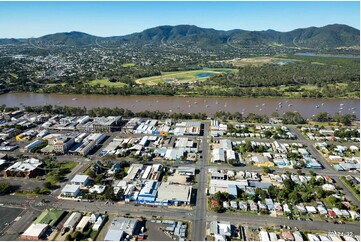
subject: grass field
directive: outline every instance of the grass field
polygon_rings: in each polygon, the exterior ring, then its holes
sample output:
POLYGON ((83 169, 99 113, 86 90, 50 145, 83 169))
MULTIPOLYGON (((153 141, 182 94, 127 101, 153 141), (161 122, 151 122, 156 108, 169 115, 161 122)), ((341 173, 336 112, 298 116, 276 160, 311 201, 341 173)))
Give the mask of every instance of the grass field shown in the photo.
POLYGON ((134 63, 126 63, 121 66, 123 67, 132 67, 137 65, 134 63))
POLYGON ((247 58, 237 59, 218 61, 227 63, 232 64, 239 67, 252 65, 254 66, 258 66, 266 64, 276 64, 283 65, 288 63, 286 62, 290 62, 297 61, 297 60, 287 58, 271 57, 255 57, 251 58, 247 58))
POLYGON ((161 76, 155 76, 137 79, 135 83, 142 84, 151 85, 155 85, 166 82, 176 84, 187 82, 203 81, 205 80, 210 76, 213 75, 221 74, 223 72, 232 72, 236 71, 234 69, 220 68, 213 68, 211 69, 207 69, 190 71, 168 72, 163 72, 161 76), (210 75, 208 76, 200 77, 199 77, 195 75, 200 75, 198 74, 210 75))
POLYGON ((97 79, 99 80, 94 80, 89 82, 90 85, 93 86, 97 85, 97 84, 101 86, 102 87, 106 86, 119 87, 123 87, 127 85, 127 84, 120 82, 109 82, 109 79, 97 79))

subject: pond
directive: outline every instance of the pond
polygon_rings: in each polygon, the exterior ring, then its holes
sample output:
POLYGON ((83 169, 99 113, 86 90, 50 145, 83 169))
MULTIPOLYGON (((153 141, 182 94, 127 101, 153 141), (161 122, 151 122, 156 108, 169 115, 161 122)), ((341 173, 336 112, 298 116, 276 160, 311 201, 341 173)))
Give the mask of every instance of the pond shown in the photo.
POLYGON ((208 77, 214 75, 212 73, 206 72, 202 72, 204 73, 199 73, 194 75, 199 78, 203 78, 208 77))

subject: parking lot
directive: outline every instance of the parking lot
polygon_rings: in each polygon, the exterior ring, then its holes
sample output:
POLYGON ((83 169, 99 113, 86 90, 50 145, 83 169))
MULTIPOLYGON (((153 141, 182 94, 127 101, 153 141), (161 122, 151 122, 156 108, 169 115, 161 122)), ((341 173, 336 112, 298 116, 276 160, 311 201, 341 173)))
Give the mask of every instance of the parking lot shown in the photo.
POLYGON ((15 218, 17 218, 19 215, 23 210, 24 209, 16 208, 0 207, 0 235, 3 231, 3 230, 9 226, 11 222, 13 222, 15 218))

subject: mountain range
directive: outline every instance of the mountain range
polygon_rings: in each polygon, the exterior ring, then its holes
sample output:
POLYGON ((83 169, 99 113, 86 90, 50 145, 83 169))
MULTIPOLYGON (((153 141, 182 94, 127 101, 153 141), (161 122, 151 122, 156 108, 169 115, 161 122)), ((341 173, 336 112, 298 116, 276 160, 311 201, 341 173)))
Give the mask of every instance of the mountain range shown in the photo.
POLYGON ((80 32, 71 32, 50 34, 38 38, 24 39, 0 39, 0 44, 10 44, 14 45, 28 43, 36 45, 45 43, 49 45, 76 46, 81 47, 95 45, 101 43, 116 43, 117 40, 120 43, 125 43, 137 45, 170 43, 184 45, 193 45, 203 48, 214 48, 221 45, 244 46, 254 47, 257 46, 275 46, 298 47, 313 49, 316 48, 322 48, 331 49, 341 47, 350 47, 359 49, 360 43, 360 30, 354 28, 346 25, 337 24, 333 24, 322 27, 299 28, 288 32, 281 32, 269 29, 264 31, 250 31, 238 29, 226 31, 207 28, 202 28, 192 25, 162 26, 147 29, 141 32, 122 36, 100 37, 80 32))

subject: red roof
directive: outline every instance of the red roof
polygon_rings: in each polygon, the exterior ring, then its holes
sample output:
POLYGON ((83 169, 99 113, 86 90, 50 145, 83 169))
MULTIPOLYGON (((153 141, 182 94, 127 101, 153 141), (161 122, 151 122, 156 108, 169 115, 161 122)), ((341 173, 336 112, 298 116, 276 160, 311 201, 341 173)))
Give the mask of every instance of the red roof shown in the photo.
POLYGON ((335 218, 336 218, 336 215, 334 211, 332 210, 328 210, 328 213, 330 217, 335 218))

